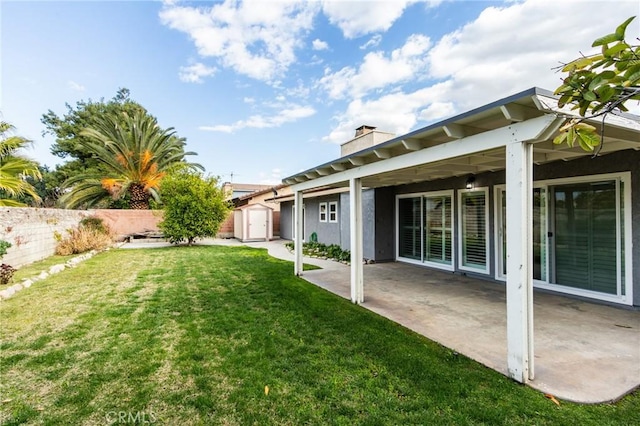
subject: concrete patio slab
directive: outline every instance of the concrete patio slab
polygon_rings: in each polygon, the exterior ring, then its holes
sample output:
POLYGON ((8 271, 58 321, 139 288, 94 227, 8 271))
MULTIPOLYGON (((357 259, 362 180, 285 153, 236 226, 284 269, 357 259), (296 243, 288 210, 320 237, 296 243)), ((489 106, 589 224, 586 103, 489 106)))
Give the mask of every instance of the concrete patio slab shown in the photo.
MULTIPOLYGON (((584 403, 596 403, 616 400, 640 386, 640 312, 596 304, 563 296, 535 291, 534 298, 535 379, 528 384, 532 387, 561 399, 584 403)), ((507 374, 506 306, 504 285, 403 263, 367 264, 364 269, 364 287, 365 301, 361 306, 388 318, 451 349, 467 356, 503 374, 507 374)), ((305 263, 316 264, 324 269, 305 271, 303 278, 320 287, 346 298, 350 297, 350 270, 348 266, 332 261, 305 257, 305 263)), ((286 249, 283 241, 277 240, 270 242, 245 243, 253 247, 266 248, 272 256, 293 261, 293 254, 286 249)), ((236 240, 206 240, 205 244, 241 245, 236 240)))
MULTIPOLYGON (((535 379, 529 383, 531 387, 565 400, 586 403, 606 402, 618 399, 640 386, 640 312, 600 305, 557 295, 534 292, 535 379)), ((507 371, 506 311, 505 289, 503 285, 401 263, 370 264, 365 267, 365 301, 362 306, 375 312, 506 375, 507 371)), ((344 267, 342 271, 308 271, 303 275, 306 280, 346 298, 350 297, 349 282, 349 268, 344 267)))

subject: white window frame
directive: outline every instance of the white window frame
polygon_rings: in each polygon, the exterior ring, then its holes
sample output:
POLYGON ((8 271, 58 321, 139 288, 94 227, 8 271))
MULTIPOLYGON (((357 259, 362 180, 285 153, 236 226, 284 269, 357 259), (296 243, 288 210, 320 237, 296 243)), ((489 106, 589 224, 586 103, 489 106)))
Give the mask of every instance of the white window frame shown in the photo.
POLYGON ((460 189, 457 191, 458 228, 458 270, 488 275, 490 272, 490 258, 492 254, 490 251, 490 238, 491 240, 489 225, 490 218, 489 213, 489 205, 491 200, 489 198, 489 187, 478 187, 480 188, 468 189, 460 189), (463 210, 462 205, 462 198, 463 194, 471 192, 483 192, 485 197, 485 250, 486 256, 485 267, 484 269, 471 267, 462 265, 464 257, 463 252, 463 219, 462 214, 463 210))
POLYGON ((448 190, 427 192, 404 194, 396 195, 395 210, 395 228, 396 232, 395 245, 396 261, 434 268, 449 271, 455 271, 457 249, 455 247, 455 237, 456 227, 454 210, 455 206, 454 190, 448 190), (425 227, 424 218, 424 209, 425 197, 436 197, 439 196, 449 196, 451 199, 451 210, 450 214, 451 230, 451 264, 446 264, 428 261, 425 260, 424 251, 424 231, 425 227), (399 224, 399 200, 406 198, 417 198, 418 196, 421 200, 421 211, 420 226, 421 230, 420 234, 421 260, 407 258, 399 256, 399 241, 400 239, 398 230, 399 224))
POLYGON ((338 221, 338 203, 337 201, 333 201, 328 203, 328 222, 331 223, 337 223, 338 221))
MULTIPOLYGON (((621 255, 620 238, 618 238, 617 256, 618 294, 614 295, 571 287, 551 282, 551 249, 547 241, 547 263, 546 281, 533 280, 534 287, 550 290, 556 292, 629 305, 633 305, 633 290, 632 279, 633 275, 632 236, 633 235, 631 209, 631 172, 626 172, 613 173, 543 180, 534 182, 534 188, 544 188, 547 196, 547 213, 545 219, 547 223, 546 227, 547 231, 551 231, 551 203, 549 187, 568 184, 613 180, 624 183, 624 192, 617 197, 618 202, 622 197, 624 212, 622 225, 626 234, 620 237, 624 240, 625 254, 624 262, 625 266, 624 276, 625 286, 625 295, 621 294, 621 286, 622 272, 620 266, 621 255)), ((501 250, 499 230, 501 212, 500 197, 500 191, 505 189, 505 185, 495 185, 494 194, 494 230, 495 248, 494 252, 495 258, 495 279, 505 281, 507 277, 501 274, 501 250)), ((615 207, 619 209, 619 202, 615 207)), ((620 233, 620 226, 616 231, 620 233)))
POLYGON ((323 202, 319 203, 319 222, 324 223, 326 223, 328 218, 328 211, 327 202, 323 202))

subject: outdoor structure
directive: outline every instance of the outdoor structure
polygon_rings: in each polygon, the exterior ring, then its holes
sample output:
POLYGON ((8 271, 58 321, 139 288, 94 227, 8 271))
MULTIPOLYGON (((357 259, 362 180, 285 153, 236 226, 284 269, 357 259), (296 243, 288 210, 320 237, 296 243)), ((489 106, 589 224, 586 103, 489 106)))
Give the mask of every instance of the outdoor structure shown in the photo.
POLYGON ((249 204, 235 209, 233 213, 234 219, 234 237, 243 242, 250 241, 268 241, 273 239, 273 209, 261 204, 249 204))
MULTIPOLYGON (((274 201, 274 197, 292 194, 289 185, 277 185, 275 186, 269 185, 241 184, 227 183, 226 182, 223 187, 229 201, 237 208, 252 204, 261 204, 272 209, 273 218, 271 225, 271 235, 276 237, 280 235, 280 204, 274 201)), ((234 238, 235 234, 235 215, 231 213, 221 225, 217 235, 220 238, 234 238)))
MULTIPOLYGON (((344 155, 339 158, 284 179, 293 191, 293 202, 282 202, 281 228, 283 237, 294 229, 296 275, 302 275, 302 241, 315 231, 320 242, 338 243, 351 251, 351 301, 362 304, 366 296, 362 259, 405 262, 505 284, 506 288, 507 342, 507 375, 522 383, 534 379, 533 288, 555 292, 636 309, 640 307, 640 228, 640 189, 640 120, 634 115, 609 115, 606 119, 602 146, 596 157, 578 148, 552 144, 559 128, 573 111, 558 108, 556 99, 549 91, 533 88, 420 129, 344 155)), ((589 121, 600 129, 602 120, 589 121)))

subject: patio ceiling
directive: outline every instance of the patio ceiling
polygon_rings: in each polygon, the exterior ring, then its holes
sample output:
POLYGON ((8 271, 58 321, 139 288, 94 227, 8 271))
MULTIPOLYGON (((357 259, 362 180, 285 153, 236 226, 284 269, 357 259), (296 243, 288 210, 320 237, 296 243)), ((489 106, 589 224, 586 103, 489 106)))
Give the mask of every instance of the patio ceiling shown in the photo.
MULTIPOLYGON (((313 168, 284 179, 284 183, 292 185, 335 174, 392 158, 466 138, 546 115, 559 113, 576 115, 571 110, 558 108, 556 99, 551 93, 538 88, 534 88, 518 94, 390 140, 313 168)), ((501 170, 505 169, 505 148, 503 147, 473 154, 362 177, 362 184, 366 187, 384 187, 501 170)), ((628 115, 622 116, 611 116, 607 118, 607 126, 600 154, 629 149, 640 150, 640 123, 637 117, 628 115)), ((540 164, 561 160, 566 161, 580 157, 593 155, 584 151, 578 146, 571 148, 565 145, 554 145, 552 139, 558 133, 552 133, 534 143, 533 163, 540 164)), ((349 181, 342 181, 330 185, 334 187, 347 186, 349 181)), ((601 124, 599 120, 592 123, 599 128, 601 124)))

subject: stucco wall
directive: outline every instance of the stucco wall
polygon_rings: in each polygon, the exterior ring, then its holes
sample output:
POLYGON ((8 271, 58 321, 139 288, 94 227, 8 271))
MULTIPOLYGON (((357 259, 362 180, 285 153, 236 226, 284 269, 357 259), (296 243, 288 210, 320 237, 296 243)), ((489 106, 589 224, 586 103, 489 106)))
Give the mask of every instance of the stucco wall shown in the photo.
POLYGON ((163 214, 162 210, 128 210, 98 209, 89 211, 90 214, 103 219, 104 223, 109 226, 116 236, 120 238, 130 234, 148 232, 159 232, 158 223, 163 219, 163 214))

